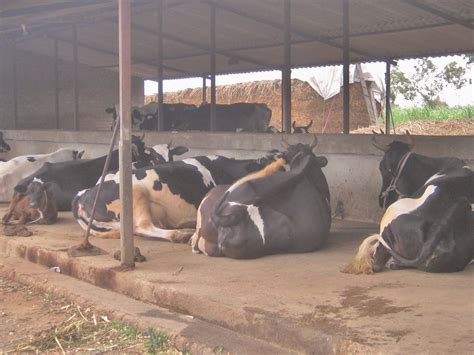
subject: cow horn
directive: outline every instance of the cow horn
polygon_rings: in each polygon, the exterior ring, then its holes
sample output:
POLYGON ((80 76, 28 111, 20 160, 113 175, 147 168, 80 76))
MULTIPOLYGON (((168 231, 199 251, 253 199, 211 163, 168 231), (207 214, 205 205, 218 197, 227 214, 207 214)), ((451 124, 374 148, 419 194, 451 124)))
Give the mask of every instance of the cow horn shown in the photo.
POLYGON ((304 127, 307 129, 308 129, 312 126, 313 122, 313 120, 311 120, 309 124, 306 126, 304 127))
POLYGON ((290 145, 287 140, 286 140, 284 136, 282 136, 281 139, 282 144, 285 149, 289 149, 288 148, 290 145))
POLYGON ((316 135, 315 135, 313 139, 313 141, 310 146, 311 150, 312 150, 316 147, 318 143, 318 139, 316 135))
POLYGON ((411 150, 414 146, 414 142, 413 138, 410 133, 409 130, 406 130, 407 139, 407 143, 411 150))
POLYGON ((381 127, 380 129, 380 134, 385 135, 385 133, 383 129, 381 127))
POLYGON ((376 136, 377 135, 373 135, 371 139, 372 145, 378 149, 383 151, 386 152, 388 151, 390 147, 387 145, 382 144, 378 142, 377 143, 376 136))

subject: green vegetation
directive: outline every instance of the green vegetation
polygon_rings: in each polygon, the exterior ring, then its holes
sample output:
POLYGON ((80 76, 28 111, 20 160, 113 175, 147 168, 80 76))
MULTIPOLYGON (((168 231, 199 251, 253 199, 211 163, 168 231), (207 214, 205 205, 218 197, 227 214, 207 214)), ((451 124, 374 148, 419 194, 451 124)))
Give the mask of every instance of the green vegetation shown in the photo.
POLYGON ((440 106, 432 107, 426 106, 424 107, 403 108, 393 107, 392 111, 395 124, 399 124, 407 121, 424 120, 436 121, 453 119, 462 120, 474 120, 474 106, 454 107, 444 107, 440 106))

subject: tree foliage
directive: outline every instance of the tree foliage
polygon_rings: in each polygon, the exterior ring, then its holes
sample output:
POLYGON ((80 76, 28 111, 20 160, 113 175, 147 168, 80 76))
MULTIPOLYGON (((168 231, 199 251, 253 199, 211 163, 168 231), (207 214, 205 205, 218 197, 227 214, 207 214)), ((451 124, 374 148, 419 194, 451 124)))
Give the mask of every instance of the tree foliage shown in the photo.
POLYGON ((437 67, 430 58, 419 59, 414 67, 414 72, 411 76, 401 71, 398 67, 394 67, 391 71, 392 84, 391 93, 391 101, 395 102, 396 98, 400 96, 409 101, 420 101, 424 106, 433 107, 440 104, 439 95, 444 89, 450 87, 456 89, 460 89, 471 81, 467 78, 466 71, 466 66, 472 62, 472 56, 465 56, 464 60, 467 65, 459 65, 456 61, 452 61, 442 68, 437 67))

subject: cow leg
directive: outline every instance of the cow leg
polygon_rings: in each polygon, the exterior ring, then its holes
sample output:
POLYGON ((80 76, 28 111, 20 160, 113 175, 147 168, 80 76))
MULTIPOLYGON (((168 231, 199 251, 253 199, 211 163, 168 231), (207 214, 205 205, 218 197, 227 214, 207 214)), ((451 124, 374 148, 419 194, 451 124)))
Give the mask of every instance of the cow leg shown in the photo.
POLYGON ((94 233, 93 235, 98 238, 105 239, 120 239, 120 231, 118 230, 113 230, 106 232, 94 233))
POLYGON ((193 229, 179 229, 171 230, 158 228, 153 224, 150 209, 150 201, 148 189, 138 186, 133 189, 134 211, 134 228, 135 234, 146 237, 165 239, 174 242, 183 243, 187 243, 195 230, 193 229))
POLYGON ((22 198, 24 196, 17 192, 15 192, 10 203, 7 211, 5 215, 3 216, 2 221, 5 224, 7 224, 13 216, 13 213, 17 205, 20 201, 22 198))

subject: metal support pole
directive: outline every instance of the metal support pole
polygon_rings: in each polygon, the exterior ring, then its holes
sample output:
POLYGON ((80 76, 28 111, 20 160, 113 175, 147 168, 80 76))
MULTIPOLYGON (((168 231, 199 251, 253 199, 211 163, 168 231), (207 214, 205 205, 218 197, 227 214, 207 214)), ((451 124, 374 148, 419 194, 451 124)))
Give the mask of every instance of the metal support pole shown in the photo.
POLYGON ((390 100, 391 92, 391 65, 390 61, 386 61, 386 66, 385 80, 386 88, 385 109, 385 132, 388 136, 390 133, 390 126, 391 104, 391 98, 390 100))
POLYGON ((55 100, 54 98, 55 116, 55 127, 56 129, 60 129, 60 123, 59 102, 59 68, 58 47, 58 40, 55 39, 54 42, 54 92, 55 100))
POLYGON ((12 86, 13 94, 13 128, 16 129, 18 128, 18 95, 17 74, 17 50, 16 45, 14 42, 12 49, 12 61, 13 69, 12 67, 13 82, 12 86))
POLYGON ((216 131, 217 127, 216 97, 216 34, 215 36, 216 28, 216 9, 215 5, 212 1, 210 4, 210 61, 211 87, 210 94, 210 131, 216 131))
POLYGON ((77 27, 73 25, 73 85, 74 107, 73 117, 74 121, 73 128, 75 130, 79 130, 79 104, 78 81, 78 55, 77 32, 77 27))
POLYGON ((282 70, 282 84, 281 88, 282 92, 282 131, 286 133, 291 133, 291 7, 290 0, 284 0, 284 62, 282 70))
POLYGON ((164 103, 163 82, 163 0, 158 0, 157 5, 157 35, 158 41, 157 46, 158 54, 157 58, 158 64, 157 68, 158 86, 158 104, 157 131, 164 131, 164 108, 163 101, 164 103))
POLYGON ((119 94, 120 102, 120 136, 119 149, 120 171, 120 198, 121 202, 120 225, 121 239, 120 243, 121 247, 121 262, 123 267, 134 267, 133 215, 132 165, 131 133, 131 11, 130 0, 117 0, 119 11, 119 70, 120 90, 119 94))
POLYGON ((349 39, 349 0, 342 0, 343 8, 343 134, 349 134, 350 130, 350 89, 349 74, 350 62, 349 39))
POLYGON ((202 102, 203 104, 207 102, 207 78, 205 74, 202 78, 202 102))

